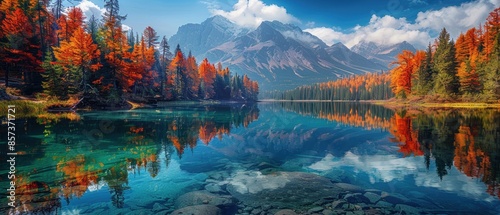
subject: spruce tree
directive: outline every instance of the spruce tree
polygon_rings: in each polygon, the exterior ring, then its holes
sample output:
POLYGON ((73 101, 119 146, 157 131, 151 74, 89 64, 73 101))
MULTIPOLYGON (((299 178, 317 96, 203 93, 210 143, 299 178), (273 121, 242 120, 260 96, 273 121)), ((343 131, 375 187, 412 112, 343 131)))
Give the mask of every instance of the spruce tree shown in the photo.
POLYGON ((456 95, 458 93, 459 85, 459 81, 457 75, 457 68, 455 60, 455 49, 454 42, 450 40, 450 36, 444 27, 438 38, 438 45, 436 51, 434 55, 434 61, 433 68, 436 72, 436 76, 434 85, 434 89, 437 94, 443 96, 447 97, 456 95))
POLYGON ((42 75, 43 79, 42 86, 45 93, 51 96, 59 98, 63 98, 67 96, 67 90, 62 86, 63 82, 61 81, 62 77, 63 71, 62 67, 58 65, 53 63, 53 56, 51 52, 47 51, 45 59, 41 67, 46 71, 42 75))
POLYGON ((434 85, 434 79, 435 73, 433 69, 432 60, 432 49, 430 44, 429 44, 426 52, 426 56, 423 63, 421 65, 417 72, 418 79, 417 80, 415 86, 415 93, 418 95, 426 95, 430 93, 431 92, 434 85))

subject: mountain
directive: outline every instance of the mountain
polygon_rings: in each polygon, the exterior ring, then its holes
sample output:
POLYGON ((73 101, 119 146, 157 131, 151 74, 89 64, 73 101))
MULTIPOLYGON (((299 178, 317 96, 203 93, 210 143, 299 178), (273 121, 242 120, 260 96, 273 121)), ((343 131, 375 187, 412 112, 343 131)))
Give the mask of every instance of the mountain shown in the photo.
POLYGON ((172 48, 179 44, 182 50, 186 52, 191 51, 194 56, 200 56, 210 49, 235 38, 240 35, 243 35, 249 31, 239 27, 222 16, 216 15, 206 20, 200 24, 187 24, 179 27, 178 32, 169 39, 169 43, 172 48))
POLYGON ((351 48, 352 51, 363 56, 364 57, 374 62, 384 66, 389 67, 389 64, 395 60, 396 56, 404 50, 409 50, 415 52, 417 48, 405 41, 400 43, 392 45, 378 45, 372 42, 361 42, 351 48))
POLYGON ((246 31, 239 28, 233 23, 222 17, 217 16, 209 19, 200 24, 189 24, 180 27, 178 32, 168 42, 173 45, 179 43, 184 51, 190 50, 197 59, 207 58, 212 63, 221 62, 224 66, 228 66, 232 72, 241 75, 246 74, 252 79, 258 81, 262 90, 291 89, 301 85, 322 82, 352 75, 379 71, 385 67, 371 62, 362 56, 352 52, 346 47, 340 44, 329 46, 312 34, 302 31, 299 27, 289 24, 284 24, 277 21, 263 21, 259 27, 251 31, 246 31))
POLYGON ((385 70, 388 68, 385 66, 381 65, 369 60, 366 58, 352 51, 343 44, 339 42, 339 43, 334 44, 326 49, 326 50, 330 56, 339 61, 351 66, 355 68, 363 69, 367 69, 367 70, 375 68, 379 68, 379 70, 385 70))

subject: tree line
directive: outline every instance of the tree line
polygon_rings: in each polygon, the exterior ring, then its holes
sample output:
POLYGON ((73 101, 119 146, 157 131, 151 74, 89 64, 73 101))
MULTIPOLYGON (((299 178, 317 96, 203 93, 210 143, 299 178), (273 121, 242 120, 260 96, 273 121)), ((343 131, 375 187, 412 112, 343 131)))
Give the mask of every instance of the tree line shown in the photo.
POLYGON ((390 87, 390 78, 389 73, 381 73, 369 73, 364 75, 354 76, 350 76, 350 77, 322 83, 306 86, 301 86, 292 90, 282 91, 273 91, 264 93, 263 97, 281 100, 331 100, 329 101, 338 100, 384 100, 394 97, 390 87))
POLYGON ((489 14, 484 25, 478 27, 474 27, 459 35, 456 41, 450 38, 449 34, 444 27, 439 36, 434 43, 429 45, 426 51, 421 50, 414 53, 407 51, 398 54, 397 59, 394 63, 397 67, 391 71, 391 87, 396 96, 400 98, 405 98, 412 95, 421 96, 431 96, 434 98, 469 101, 497 101, 500 97, 500 8, 497 8, 489 14))
POLYGON ((229 68, 223 68, 221 64, 214 65, 205 58, 199 65, 190 53, 186 56, 178 46, 172 55, 165 35, 160 41, 156 31, 148 26, 140 35, 132 30, 124 31, 121 23, 127 17, 119 14, 119 0, 105 0, 105 11, 102 21, 91 15, 87 20, 81 9, 76 7, 64 8, 61 0, 50 1, 18 0, 3 0, 0 5, 0 62, 6 86, 16 86, 21 88, 24 94, 38 94, 63 99, 76 95, 96 104, 118 104, 127 99, 153 98, 161 100, 190 100, 207 99, 256 101, 259 90, 258 82, 250 80, 247 76, 231 75, 229 68))
POLYGON ((265 96, 268 98, 288 100, 373 100, 388 99, 393 97, 405 99, 409 97, 423 97, 433 101, 477 101, 496 102, 500 97, 500 8, 496 8, 489 14, 484 25, 472 28, 466 32, 459 35, 455 42, 444 27, 433 44, 429 44, 427 51, 419 50, 414 53, 410 51, 405 50, 398 54, 395 60, 390 66, 395 67, 388 73, 372 74, 350 77, 334 81, 307 86, 303 86, 283 92, 266 92, 265 96))

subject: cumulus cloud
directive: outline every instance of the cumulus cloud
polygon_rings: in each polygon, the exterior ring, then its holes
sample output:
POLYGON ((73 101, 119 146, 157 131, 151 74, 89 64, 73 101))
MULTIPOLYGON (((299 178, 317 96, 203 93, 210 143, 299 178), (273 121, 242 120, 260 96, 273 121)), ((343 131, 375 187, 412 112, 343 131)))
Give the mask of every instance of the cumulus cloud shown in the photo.
POLYGON ((85 16, 87 19, 91 17, 93 14, 96 19, 101 19, 105 12, 105 9, 100 7, 94 3, 88 0, 82 0, 79 4, 75 6, 81 9, 85 15, 85 16))
POLYGON ((233 10, 229 11, 225 11, 220 9, 216 9, 212 8, 211 11, 213 15, 220 15, 239 25, 243 27, 250 28, 256 28, 264 21, 279 21, 283 23, 291 23, 300 22, 295 17, 287 13, 286 9, 275 4, 267 5, 260 0, 240 0, 233 6, 233 10))
POLYGON ((437 34, 444 26, 450 33, 452 38, 456 38, 461 32, 465 32, 467 29, 478 26, 484 22, 489 12, 495 8, 500 6, 500 0, 477 0, 472 2, 464 3, 458 6, 453 6, 447 7, 437 10, 431 10, 423 12, 419 12, 416 19, 412 22, 403 18, 396 18, 388 15, 381 17, 373 15, 367 25, 354 27, 347 32, 339 31, 332 28, 323 27, 309 28, 304 30, 316 36, 329 45, 339 42, 344 43, 347 47, 351 47, 362 41, 391 45, 405 41, 409 42, 421 48, 426 46, 437 34))
POLYGON ((431 187, 441 190, 453 192, 463 196, 479 200, 490 201, 494 201, 495 197, 489 195, 486 191, 486 185, 479 180, 468 177, 454 168, 449 171, 442 181, 436 174, 436 165, 431 165, 429 170, 425 168, 423 157, 406 157, 402 158, 394 155, 358 155, 349 151, 342 157, 336 158, 330 154, 326 155, 323 159, 309 166, 308 168, 314 170, 321 172, 328 171, 334 169, 342 169, 348 167, 353 167, 356 171, 354 174, 366 173, 369 177, 370 183, 401 181, 410 176, 414 178, 415 185, 421 187, 431 187))
POLYGON ((452 37, 457 37, 461 32, 465 32, 468 28, 476 27, 480 24, 485 22, 485 20, 491 11, 495 8, 500 6, 500 0, 479 0, 474 2, 464 3, 459 6, 452 6, 433 11, 427 11, 418 13, 415 25, 421 28, 427 28, 432 30, 439 31, 444 27, 445 27, 452 37))

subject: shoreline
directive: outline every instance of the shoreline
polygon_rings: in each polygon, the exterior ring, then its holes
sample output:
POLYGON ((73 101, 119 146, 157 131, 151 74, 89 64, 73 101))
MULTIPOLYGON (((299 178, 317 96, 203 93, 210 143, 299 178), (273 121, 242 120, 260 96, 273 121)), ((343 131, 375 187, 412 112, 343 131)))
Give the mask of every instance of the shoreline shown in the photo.
POLYGON ((357 103, 368 103, 383 106, 387 108, 466 108, 470 109, 489 108, 496 108, 500 109, 500 103, 473 102, 445 102, 441 103, 433 102, 422 102, 400 101, 391 99, 389 100, 361 100, 357 101, 351 100, 282 100, 264 99, 257 102, 334 102, 357 103))

